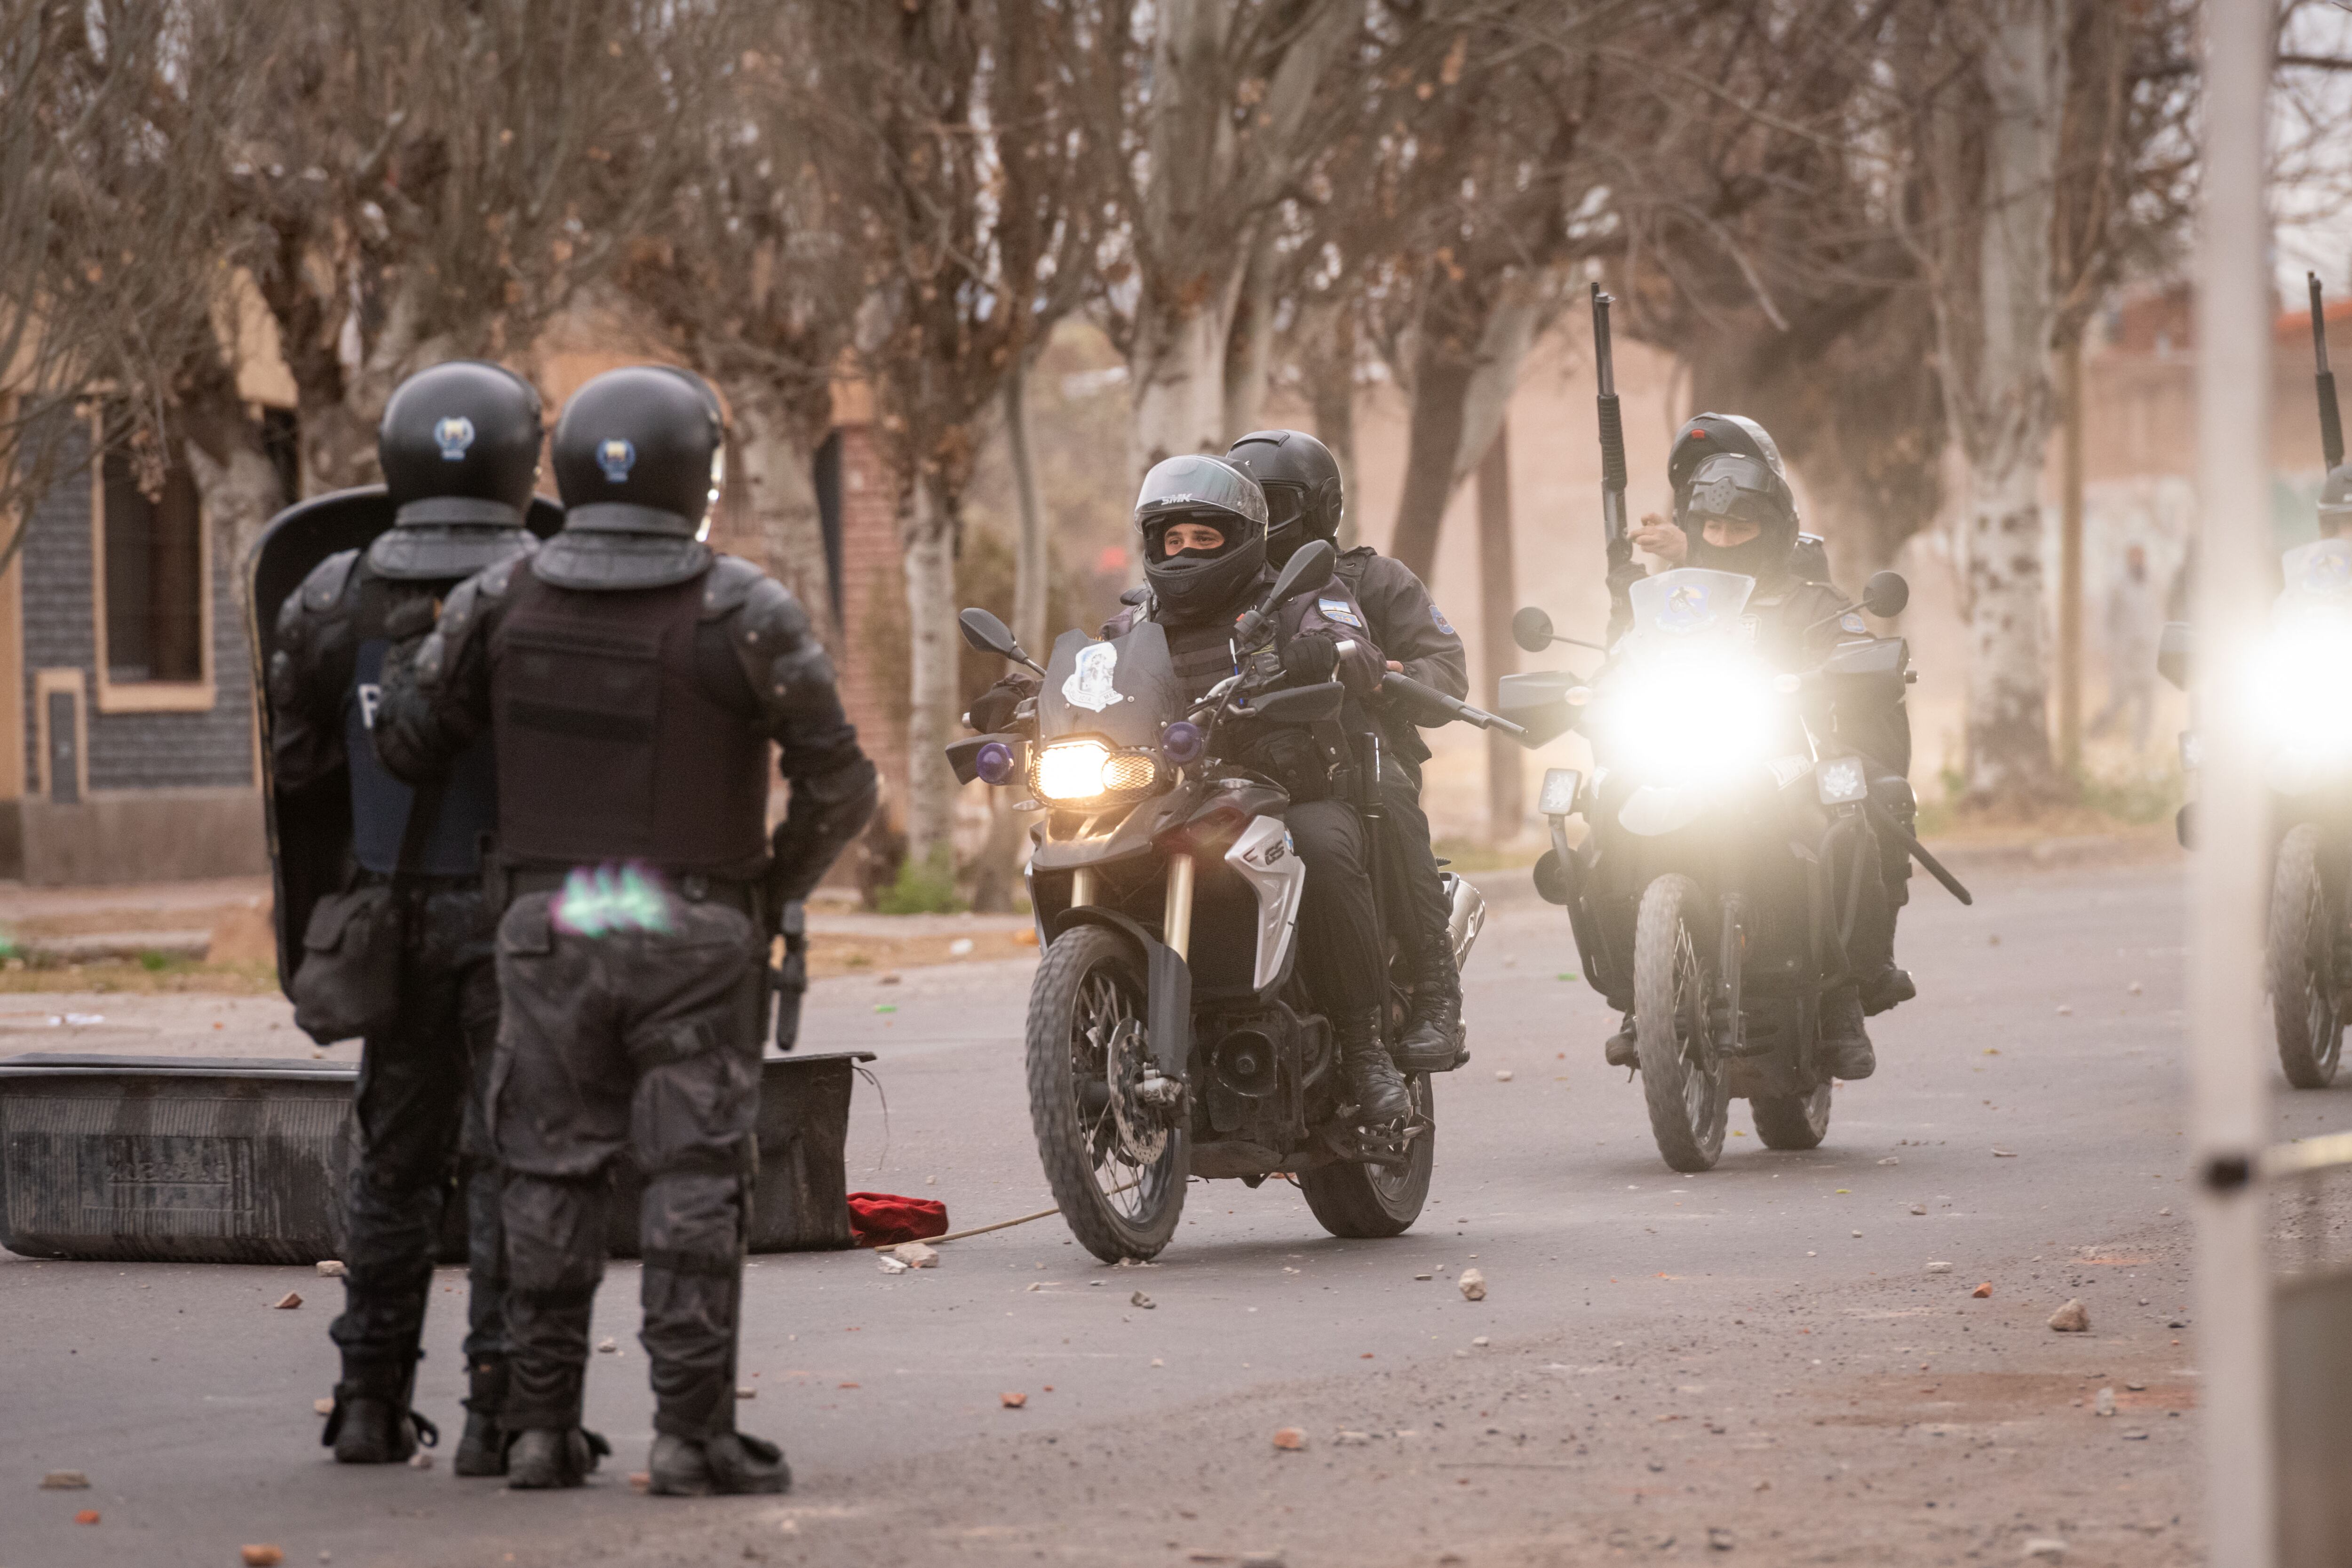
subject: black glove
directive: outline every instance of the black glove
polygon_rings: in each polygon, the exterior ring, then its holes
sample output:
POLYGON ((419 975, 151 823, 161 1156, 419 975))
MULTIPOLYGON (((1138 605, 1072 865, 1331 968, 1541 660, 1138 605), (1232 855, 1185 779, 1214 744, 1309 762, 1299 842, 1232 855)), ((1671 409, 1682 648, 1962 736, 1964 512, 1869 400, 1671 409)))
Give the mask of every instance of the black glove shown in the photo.
POLYGON ((992 685, 972 702, 965 716, 965 721, 973 731, 983 734, 1002 731, 1011 723, 1016 708, 1037 692, 1040 684, 1034 678, 1010 674, 992 685))
POLYGON ((1303 685, 1321 683, 1330 680, 1339 665, 1339 654, 1336 641, 1325 633, 1303 633, 1291 639, 1283 650, 1281 658, 1284 674, 1293 684, 1303 685))

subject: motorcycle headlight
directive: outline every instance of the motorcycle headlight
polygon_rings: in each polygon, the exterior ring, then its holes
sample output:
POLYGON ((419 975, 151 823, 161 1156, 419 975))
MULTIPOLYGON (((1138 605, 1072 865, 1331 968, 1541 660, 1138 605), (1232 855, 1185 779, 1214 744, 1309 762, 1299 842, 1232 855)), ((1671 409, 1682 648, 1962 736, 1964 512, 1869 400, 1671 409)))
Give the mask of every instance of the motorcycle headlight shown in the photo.
POLYGON ((1758 765, 1769 751, 1780 705, 1768 672, 1748 660, 1729 656, 1685 659, 1628 669, 1602 697, 1601 735, 1615 764, 1661 783, 1701 783, 1758 765))
POLYGON ((2310 614, 2281 622, 2259 646, 2249 663, 2248 691, 2262 735, 2285 761, 2316 765, 2352 763, 2352 696, 2348 696, 2341 673, 2352 661, 2352 620, 2336 614, 2310 614))
POLYGON ((1054 742, 1039 750, 1031 764, 1031 789, 1041 801, 1058 805, 1072 805, 1115 798, 1135 798, 1150 793, 1160 782, 1160 768, 1156 760, 1145 752, 1114 751, 1097 740, 1077 740, 1054 742))

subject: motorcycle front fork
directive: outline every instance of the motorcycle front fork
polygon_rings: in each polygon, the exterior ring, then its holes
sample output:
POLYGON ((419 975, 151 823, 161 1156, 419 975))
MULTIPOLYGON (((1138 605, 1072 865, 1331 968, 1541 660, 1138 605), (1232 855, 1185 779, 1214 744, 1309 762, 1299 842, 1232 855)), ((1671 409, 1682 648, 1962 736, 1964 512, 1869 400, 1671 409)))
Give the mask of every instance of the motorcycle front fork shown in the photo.
POLYGON ((1717 970, 1712 1007, 1711 1034, 1721 1054, 1735 1056, 1744 1054, 1745 1041, 1742 1016, 1742 976, 1745 945, 1743 894, 1735 889, 1725 893, 1720 900, 1720 925, 1717 970))

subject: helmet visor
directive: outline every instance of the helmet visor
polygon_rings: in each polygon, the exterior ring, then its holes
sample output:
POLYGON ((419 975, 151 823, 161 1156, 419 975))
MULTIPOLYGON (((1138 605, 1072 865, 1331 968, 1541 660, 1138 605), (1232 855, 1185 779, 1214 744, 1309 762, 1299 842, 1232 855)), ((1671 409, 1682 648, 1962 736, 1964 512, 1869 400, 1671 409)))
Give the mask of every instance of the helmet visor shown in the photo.
POLYGON ((1758 459, 1740 455, 1718 454, 1702 464, 1691 480, 1685 511, 1690 526, 1701 526, 1707 518, 1721 517, 1751 523, 1769 531, 1788 527, 1793 521, 1786 500, 1769 468, 1758 459))
POLYGON ((1220 458, 1195 455, 1169 458, 1157 465, 1146 475, 1134 508, 1139 521, 1156 512, 1213 510, 1226 513, 1244 523, 1264 528, 1269 520, 1266 498, 1256 483, 1220 458))

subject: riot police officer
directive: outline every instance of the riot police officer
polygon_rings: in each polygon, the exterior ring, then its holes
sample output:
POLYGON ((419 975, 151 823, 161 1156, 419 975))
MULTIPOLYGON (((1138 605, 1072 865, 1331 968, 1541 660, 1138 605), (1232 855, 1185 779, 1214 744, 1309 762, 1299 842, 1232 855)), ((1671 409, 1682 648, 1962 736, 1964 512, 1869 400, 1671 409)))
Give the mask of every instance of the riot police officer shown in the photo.
POLYGON ((364 1038, 356 1100, 360 1156, 349 1184, 344 1310, 330 1330, 341 1352, 341 1375, 323 1438, 344 1464, 404 1460, 438 1433, 409 1405, 453 1150, 461 1146, 470 1249, 467 1424, 454 1465, 460 1475, 499 1474, 505 1460, 494 1420, 507 1370, 499 1183, 473 1087, 487 1070, 498 1018, 490 925, 482 900, 478 840, 495 822, 496 793, 488 737, 457 753, 437 787, 421 796, 383 769, 371 744, 389 626, 404 611, 424 610, 476 570, 527 554, 537 540, 523 525, 539 468, 542 405, 529 383, 496 364, 455 361, 416 374, 388 400, 377 438, 385 487, 342 492, 289 510, 261 552, 299 548, 308 528, 363 531, 386 509, 393 523, 363 549, 342 549, 320 561, 279 610, 268 661, 269 756, 287 968, 299 966, 314 905, 389 887, 400 919, 396 1017, 364 1038))
MULTIPOLYGON (((1462 995, 1453 949, 1449 905, 1421 800, 1421 766, 1433 754, 1412 720, 1395 711, 1381 711, 1381 795, 1409 919, 1400 924, 1415 963, 1411 1011, 1393 1053, 1406 1070, 1444 1071, 1460 1060, 1462 995)), ((1414 572, 1365 544, 1340 553, 1333 574, 1361 607, 1371 639, 1388 657, 1388 667, 1460 700, 1469 692, 1464 644, 1414 572)), ((1299 430, 1274 429, 1248 433, 1233 444, 1225 459, 1259 482, 1268 505, 1267 561, 1277 569, 1310 539, 1336 540, 1344 511, 1344 484, 1337 460, 1320 439, 1299 430)))
POLYGON ((551 447, 566 526, 540 551, 473 577, 450 595, 431 634, 391 660, 377 740, 385 762, 403 777, 426 778, 486 734, 495 736, 499 773, 498 963, 503 1021, 488 1114, 504 1169, 513 1363, 501 1423, 513 1434, 509 1485, 530 1489, 580 1485, 598 1449, 580 1426, 593 1299, 604 1267, 609 1166, 625 1152, 647 1179, 641 1212, 644 1331, 656 1405, 649 1487, 657 1494, 777 1492, 790 1484, 780 1449, 735 1429, 736 1342, 761 1051, 766 949, 785 907, 803 899, 873 811, 877 778, 844 715, 829 662, 792 594, 750 562, 713 552, 702 537, 724 470, 723 425, 709 388, 682 371, 633 366, 595 377, 564 408, 551 447), (792 798, 772 841, 765 833, 765 760, 772 742, 792 798))

